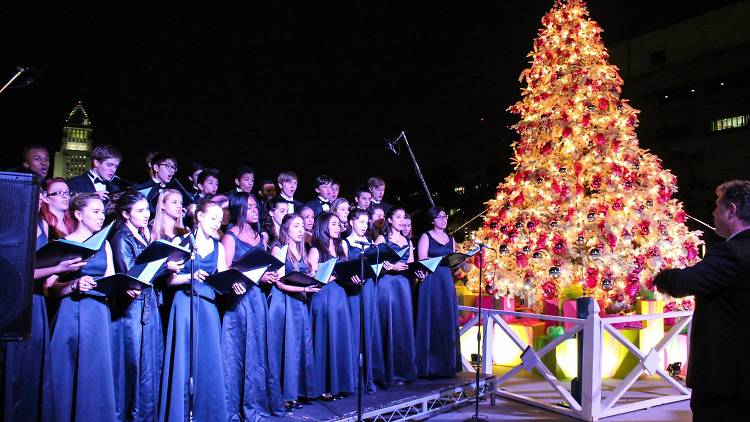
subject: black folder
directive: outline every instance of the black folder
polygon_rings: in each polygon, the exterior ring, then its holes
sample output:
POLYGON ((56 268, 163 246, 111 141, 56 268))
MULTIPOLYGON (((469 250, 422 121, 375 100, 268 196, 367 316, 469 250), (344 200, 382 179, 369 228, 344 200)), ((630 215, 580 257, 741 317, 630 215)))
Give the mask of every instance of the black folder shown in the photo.
MULTIPOLYGON (((334 270, 338 280, 345 283, 350 282, 352 277, 356 275, 361 277, 361 263, 360 259, 355 259, 347 261, 340 262, 335 265, 334 270)), ((377 278, 379 274, 379 266, 370 264, 369 261, 365 260, 364 265, 364 279, 377 278)))
POLYGON ((142 282, 137 278, 127 274, 115 274, 113 275, 96 280, 97 286, 92 289, 108 296, 117 296, 124 295, 127 290, 141 290, 146 287, 150 286, 150 284, 142 282))
POLYGON ((145 266, 138 266, 133 268, 127 273, 116 274, 96 280, 97 285, 93 290, 97 291, 108 296, 116 296, 123 295, 128 290, 141 290, 146 287, 152 286, 152 282, 162 265, 166 262, 167 258, 151 262, 145 266))
POLYGON ((386 261, 393 263, 398 262, 409 251, 408 246, 399 250, 395 250, 384 242, 375 246, 366 249, 363 253, 370 264, 380 264, 386 261))
POLYGON ((266 266, 243 272, 236 268, 231 268, 225 271, 212 274, 204 280, 204 283, 210 287, 219 294, 222 295, 233 292, 232 285, 238 282, 244 283, 247 288, 251 284, 257 285, 260 279, 268 269, 268 266, 266 266))
POLYGON ((98 251, 102 248, 111 230, 112 224, 106 227, 82 242, 78 242, 66 239, 60 239, 49 243, 36 252, 35 263, 35 268, 44 268, 53 267, 63 261, 76 258, 87 259, 94 255, 98 251))
POLYGON ((455 252, 444 256, 441 262, 441 265, 449 266, 453 269, 459 266, 478 252, 478 249, 474 249, 465 253, 455 252))
POLYGON ((135 263, 140 264, 146 263, 166 258, 171 261, 176 261, 180 260, 187 261, 190 257, 190 250, 186 247, 159 239, 148 245, 136 258, 135 263))
POLYGON ((263 267, 268 267, 267 271, 274 272, 286 264, 284 262, 279 260, 271 254, 261 248, 254 248, 233 263, 232 267, 242 271, 252 270, 263 267))
POLYGON ((282 277, 284 283, 300 287, 313 286, 320 286, 328 283, 335 266, 337 258, 332 258, 320 264, 314 278, 298 271, 294 271, 282 277))

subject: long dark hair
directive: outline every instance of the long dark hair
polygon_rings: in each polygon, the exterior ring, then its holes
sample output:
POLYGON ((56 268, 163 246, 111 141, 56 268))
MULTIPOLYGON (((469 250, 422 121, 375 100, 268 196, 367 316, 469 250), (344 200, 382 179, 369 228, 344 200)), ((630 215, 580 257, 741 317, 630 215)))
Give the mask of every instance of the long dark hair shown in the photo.
POLYGON ((133 189, 129 189, 113 195, 113 201, 115 205, 116 217, 117 220, 116 225, 118 229, 123 226, 125 222, 125 218, 123 217, 123 213, 127 213, 130 214, 134 205, 138 202, 147 198, 141 193, 133 189))
POLYGON ((240 232, 243 230, 246 224, 246 217, 248 210, 247 202, 250 195, 246 192, 234 191, 229 193, 228 197, 229 199, 229 219, 230 223, 237 227, 240 232))
POLYGON ((382 233, 387 241, 393 232, 394 229, 389 221, 394 215, 398 211, 402 211, 405 215, 406 213, 403 207, 395 206, 391 207, 386 214, 386 215, 382 233))
MULTIPOLYGON (((282 247, 288 243, 288 232, 293 221, 296 218, 303 219, 297 213, 285 215, 279 229, 279 236, 273 245, 277 245, 282 247)), ((298 251, 302 261, 309 265, 305 244, 304 239, 298 244, 298 251)), ((298 261, 290 251, 288 251, 287 256, 292 262, 295 270, 299 269, 298 265, 299 259, 298 261)))
POLYGON ((331 254, 329 250, 329 245, 333 242, 335 254, 336 253, 335 257, 340 257, 345 256, 343 245, 343 241, 340 236, 337 238, 331 238, 329 228, 329 224, 332 218, 339 218, 332 213, 322 212, 316 219, 313 227, 312 242, 312 247, 316 248, 320 253, 321 261, 327 260, 334 257, 331 254))

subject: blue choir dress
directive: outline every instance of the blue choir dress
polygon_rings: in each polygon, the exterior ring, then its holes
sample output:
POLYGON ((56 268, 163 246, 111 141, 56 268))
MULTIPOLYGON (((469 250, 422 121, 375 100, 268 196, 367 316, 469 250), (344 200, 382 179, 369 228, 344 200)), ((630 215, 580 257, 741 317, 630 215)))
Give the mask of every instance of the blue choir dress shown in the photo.
MULTIPOLYGON (((357 368, 352 358, 353 353, 352 348, 351 317, 346 293, 343 287, 335 281, 331 281, 322 287, 320 291, 314 294, 311 300, 311 316, 313 336, 315 379, 314 387, 316 396, 326 393, 337 395, 356 391, 357 368)), ((329 260, 321 252, 321 261, 329 260)))
MULTIPOLYGON (((227 408, 230 421, 251 421, 283 412, 283 403, 278 386, 274 388, 271 383, 279 380, 269 372, 267 340, 268 307, 265 295, 257 285, 248 284, 246 293, 239 297, 229 293, 227 307, 223 319, 221 343, 222 347, 227 394, 227 408)), ((241 240, 232 232, 228 230, 227 235, 231 236, 235 243, 234 262, 255 248, 264 248, 263 244, 251 245, 241 240)))
MULTIPOLYGON (((155 421, 158 417, 159 392, 164 352, 163 332, 156 292, 153 287, 145 287, 137 298, 133 299, 124 295, 113 300, 112 305, 113 363, 117 411, 119 420, 124 421, 155 421)), ((146 264, 135 265, 135 259, 148 246, 135 236, 128 227, 124 226, 115 232, 112 239, 113 259, 117 273, 126 273, 131 270, 137 271, 145 268, 146 264)))
MULTIPOLYGON (((414 334, 411 286, 405 272, 398 272, 392 271, 379 278, 376 291, 383 343, 385 385, 401 384, 414 381, 417 377, 415 358, 415 343, 414 334)), ((397 251, 403 247, 391 241, 385 242, 397 251)), ((408 254, 401 259, 405 264, 408 260, 408 254)), ((406 246, 411 247, 410 241, 406 246)))
MULTIPOLYGON (((117 419, 113 373, 112 352, 111 317, 106 297, 98 292, 91 290, 85 293, 74 293, 62 299, 55 320, 50 346, 54 361, 52 365, 55 411, 57 420, 84 421, 103 420, 112 421, 117 419)), ((103 247, 88 259, 87 266, 65 278, 75 278, 87 275, 97 279, 102 278, 107 269, 106 247, 103 247)))
MULTIPOLYGON (((363 319, 362 324, 364 333, 363 358, 363 366, 365 391, 370 392, 376 391, 375 382, 384 383, 384 366, 382 344, 382 337, 376 297, 376 285, 374 279, 367 279, 361 287, 355 286, 348 288, 348 297, 352 326, 352 345, 353 359, 355 363, 355 370, 359 370, 357 366, 361 338, 360 329, 360 307, 363 307, 363 319)), ((359 259, 363 249, 357 245, 348 244, 349 260, 359 259)))
MULTIPOLYGON (((53 393, 50 345, 50 330, 45 299, 42 293, 42 280, 35 280, 32 308, 30 337, 22 342, 0 342, 0 420, 9 421, 54 421, 53 393)), ((41 220, 39 224, 41 234, 36 239, 36 251, 48 243, 48 238, 41 220)))
MULTIPOLYGON (((280 378, 271 381, 274 388, 280 388, 280 394, 284 401, 296 401, 299 397, 310 398, 315 398, 314 379, 312 329, 308 307, 303 293, 286 293, 274 285, 272 289, 269 307, 268 322, 268 337, 269 367, 271 371, 271 376, 280 378)), ((285 264, 286 274, 295 271, 293 262, 288 257, 285 264)), ((298 272, 308 272, 308 265, 301 260, 298 264, 298 272)))
MULTIPOLYGON (((194 309, 195 391, 193 421, 227 421, 226 394, 223 363, 220 340, 221 334, 220 318, 215 302, 215 292, 207 285, 197 280, 195 282, 194 309)), ((190 283, 176 287, 170 312, 167 334, 166 350, 162 375, 159 418, 162 421, 185 422, 189 412, 190 344, 190 283)), ((219 242, 213 238, 214 250, 205 257, 195 254, 194 271, 201 269, 210 275, 217 270, 219 242)), ((189 274, 191 265, 188 261, 183 271, 189 274)))
MULTIPOLYGON (((416 325, 416 358, 419 376, 426 377, 451 377, 455 376, 457 365, 458 313, 455 285, 450 267, 441 265, 419 283, 416 325)), ((444 256, 453 252, 453 238, 446 244, 441 244, 426 232, 429 242, 428 257, 435 257, 444 256)))

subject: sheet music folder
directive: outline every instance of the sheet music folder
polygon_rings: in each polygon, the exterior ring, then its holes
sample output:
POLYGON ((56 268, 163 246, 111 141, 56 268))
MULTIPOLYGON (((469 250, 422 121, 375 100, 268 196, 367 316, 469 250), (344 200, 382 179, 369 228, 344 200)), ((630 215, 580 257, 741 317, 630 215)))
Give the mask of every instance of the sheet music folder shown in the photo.
POLYGON ((84 241, 80 242, 66 239, 61 239, 53 241, 49 243, 36 252, 35 261, 35 268, 44 268, 53 267, 63 261, 76 258, 80 258, 84 260, 89 258, 102 248, 107 238, 112 227, 112 223, 84 241))

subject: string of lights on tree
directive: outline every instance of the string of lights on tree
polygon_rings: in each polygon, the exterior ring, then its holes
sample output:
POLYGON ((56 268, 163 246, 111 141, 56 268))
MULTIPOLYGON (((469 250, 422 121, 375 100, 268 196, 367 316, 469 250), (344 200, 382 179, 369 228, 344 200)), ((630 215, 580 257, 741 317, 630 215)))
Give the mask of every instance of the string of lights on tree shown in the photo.
MULTIPOLYGON (((547 15, 529 54, 531 66, 523 71, 519 79, 525 83, 520 101, 508 109, 521 118, 513 127, 519 138, 513 145, 515 170, 498 186, 496 197, 488 202, 484 225, 472 235, 498 250, 485 255, 485 274, 489 289, 499 296, 507 293, 522 296, 531 307, 540 307, 543 300, 587 294, 606 301, 609 312, 628 311, 637 297, 653 293, 652 278, 662 269, 693 265, 698 259, 701 232, 688 230, 681 203, 672 197, 677 190, 677 178, 663 167, 658 157, 639 147, 635 130, 638 125, 638 112, 620 97, 623 81, 616 66, 612 65, 601 38, 602 29, 590 18, 583 0, 558 0, 547 15)), ((475 267, 468 275, 470 288, 477 289, 478 271, 475 267)))

